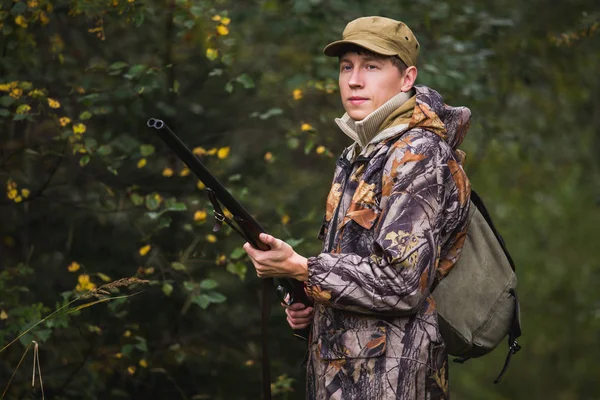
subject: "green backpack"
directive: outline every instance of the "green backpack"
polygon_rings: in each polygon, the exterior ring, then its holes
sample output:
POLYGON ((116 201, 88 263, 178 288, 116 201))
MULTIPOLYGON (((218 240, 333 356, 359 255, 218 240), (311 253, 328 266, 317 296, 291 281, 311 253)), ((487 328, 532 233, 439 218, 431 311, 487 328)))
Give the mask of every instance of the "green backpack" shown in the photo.
POLYGON ((517 280, 513 261, 506 248, 504 241, 496 229, 480 197, 472 190, 467 232, 467 236, 459 259, 450 272, 434 289, 432 293, 435 300, 439 317, 439 326, 449 354, 459 357, 453 361, 461 363, 471 358, 483 356, 491 351, 507 336, 509 349, 504 366, 494 383, 498 383, 507 369, 511 358, 520 348, 517 339, 521 334, 519 302, 516 291, 517 280))

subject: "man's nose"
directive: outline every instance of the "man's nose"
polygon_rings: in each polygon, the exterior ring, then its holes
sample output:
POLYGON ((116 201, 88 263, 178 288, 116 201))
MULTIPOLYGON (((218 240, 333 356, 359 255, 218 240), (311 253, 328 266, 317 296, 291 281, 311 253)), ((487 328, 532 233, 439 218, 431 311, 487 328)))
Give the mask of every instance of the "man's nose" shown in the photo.
POLYGON ((361 69, 355 68, 357 69, 353 69, 352 73, 348 82, 349 86, 352 88, 360 88, 364 86, 364 82, 362 74, 360 70, 361 69))

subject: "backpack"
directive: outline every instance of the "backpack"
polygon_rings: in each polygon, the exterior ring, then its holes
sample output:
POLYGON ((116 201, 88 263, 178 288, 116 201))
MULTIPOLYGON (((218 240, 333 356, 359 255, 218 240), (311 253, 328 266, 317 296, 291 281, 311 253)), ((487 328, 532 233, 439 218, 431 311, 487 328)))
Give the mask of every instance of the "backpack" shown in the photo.
POLYGON ((481 198, 472 190, 468 219, 467 236, 459 258, 449 273, 433 290, 432 294, 437 306, 440 331, 445 342, 448 353, 458 357, 454 361, 462 363, 471 358, 483 356, 491 351, 507 336, 509 349, 504 366, 494 383, 499 383, 507 369, 511 358, 521 347, 516 340, 521 334, 519 302, 516 291, 517 280, 513 261, 501 236, 497 231, 481 198))

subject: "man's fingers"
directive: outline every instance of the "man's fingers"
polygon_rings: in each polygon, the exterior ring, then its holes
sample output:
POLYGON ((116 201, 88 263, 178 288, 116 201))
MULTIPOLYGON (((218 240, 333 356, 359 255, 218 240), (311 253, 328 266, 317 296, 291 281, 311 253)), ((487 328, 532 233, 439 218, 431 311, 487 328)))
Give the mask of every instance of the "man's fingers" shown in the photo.
POLYGON ((311 318, 313 313, 313 309, 311 307, 307 307, 306 309, 299 310, 297 311, 289 309, 289 308, 285 310, 286 314, 290 317, 296 319, 301 318, 299 319, 304 319, 311 318))
POLYGON ((280 304, 286 308, 286 309, 291 310, 297 311, 298 310, 302 310, 308 307, 302 303, 298 302, 290 305, 289 306, 283 303, 280 304))
POLYGON ((283 244, 283 241, 274 237, 271 235, 265 233, 261 233, 259 237, 262 242, 270 246, 272 250, 276 250, 281 248, 283 244))
POLYGON ((288 317, 287 319, 288 323, 292 329, 296 330, 303 329, 309 326, 310 323, 296 324, 295 321, 292 320, 288 317))

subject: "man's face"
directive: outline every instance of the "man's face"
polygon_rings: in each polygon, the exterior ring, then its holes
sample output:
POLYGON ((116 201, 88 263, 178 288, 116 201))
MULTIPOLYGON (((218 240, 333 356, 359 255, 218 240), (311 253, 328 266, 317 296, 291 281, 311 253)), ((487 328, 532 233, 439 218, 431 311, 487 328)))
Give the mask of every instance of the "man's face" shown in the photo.
POLYGON ((397 94, 401 92, 403 77, 398 68, 394 66, 389 58, 374 58, 368 55, 349 52, 340 57, 339 83, 341 98, 345 110, 353 120, 360 121, 397 94))

